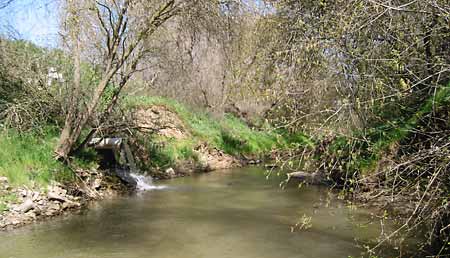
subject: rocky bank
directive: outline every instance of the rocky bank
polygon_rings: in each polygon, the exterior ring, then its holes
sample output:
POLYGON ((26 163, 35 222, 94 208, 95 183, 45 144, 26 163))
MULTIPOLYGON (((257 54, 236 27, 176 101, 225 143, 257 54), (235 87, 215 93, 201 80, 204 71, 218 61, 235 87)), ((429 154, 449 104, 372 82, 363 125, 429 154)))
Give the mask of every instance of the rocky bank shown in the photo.
POLYGON ((12 186, 6 177, 0 177, 0 230, 7 230, 19 227, 36 221, 43 220, 83 208, 87 204, 92 201, 108 198, 123 193, 129 189, 117 178, 103 171, 92 170, 88 171, 81 170, 76 172, 78 178, 74 182, 64 185, 57 182, 52 182, 46 187, 40 187, 36 186, 32 187, 24 186, 20 187, 12 186))

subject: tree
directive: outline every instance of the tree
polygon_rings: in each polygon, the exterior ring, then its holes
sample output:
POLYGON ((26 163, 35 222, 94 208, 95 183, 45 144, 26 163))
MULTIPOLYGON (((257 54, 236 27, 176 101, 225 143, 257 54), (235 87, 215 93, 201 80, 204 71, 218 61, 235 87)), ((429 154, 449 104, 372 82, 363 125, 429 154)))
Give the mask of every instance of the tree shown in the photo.
MULTIPOLYGON (((448 24, 450 11, 445 1, 389 1, 389 5, 383 1, 344 0, 334 1, 301 1, 279 0, 271 2, 275 10, 263 20, 278 36, 271 39, 260 51, 259 64, 267 65, 266 73, 260 75, 260 79, 269 77, 263 89, 273 91, 273 98, 278 99, 281 112, 273 116, 290 127, 301 130, 312 121, 342 128, 349 117, 355 118, 342 129, 361 127, 369 127, 386 119, 411 115, 419 105, 449 80, 449 33, 448 24), (393 112, 390 118, 382 116, 376 112, 380 106, 389 106, 393 112), (412 104, 413 109, 405 110, 405 103, 412 104), (316 85, 325 78, 327 80, 323 85, 316 85), (317 96, 324 100, 318 102, 317 96)), ((264 34, 260 32, 262 41, 267 41, 264 34)))
MULTIPOLYGON (((64 126, 55 152, 58 159, 65 160, 72 154, 83 130, 95 113, 100 112, 101 120, 105 120, 115 105, 122 90, 134 73, 138 70, 138 66, 141 60, 150 51, 146 43, 155 32, 167 21, 188 5, 187 3, 196 1, 183 1, 167 0, 163 1, 129 0, 106 0, 98 1, 88 0, 84 1, 74 0, 67 0, 65 7, 67 17, 64 24, 67 34, 65 38, 67 45, 72 51, 74 67, 73 84, 68 93, 68 107, 64 126), (91 93, 84 107, 81 102, 82 58, 87 54, 99 68, 99 79, 91 93), (113 93, 104 110, 98 111, 99 103, 107 88, 111 89, 113 93)), ((93 128, 88 137, 92 136, 97 129, 93 128)))
MULTIPOLYGON (((275 119, 283 118, 282 124, 290 130, 305 130, 304 125, 310 123, 316 112, 322 115, 315 120, 319 124, 312 126, 311 131, 325 138, 312 153, 319 161, 313 169, 323 171, 339 185, 347 189, 355 197, 365 176, 379 180, 379 185, 370 198, 392 196, 390 205, 401 207, 403 197, 414 205, 401 227, 381 241, 376 247, 402 233, 417 233, 418 228, 428 236, 428 247, 432 246, 438 257, 449 254, 450 224, 450 214, 448 200, 450 186, 448 155, 449 151, 450 51, 449 6, 446 0, 427 0, 415 1, 341 0, 301 1, 281 0, 273 1, 275 10, 266 22, 272 22, 279 35, 272 43, 273 49, 260 59, 273 66, 271 77, 280 76, 284 82, 284 90, 274 92, 282 96, 281 109, 274 114, 275 119), (324 97, 324 92, 334 92, 326 103, 312 101, 318 91, 324 97), (326 76, 330 78, 327 84, 317 87, 308 87, 308 83, 313 83, 326 76), (351 114, 357 123, 347 123, 351 114), (331 136, 323 133, 324 128, 329 132, 331 136)), ((289 158, 304 158, 305 150, 301 149, 289 158)), ((275 87, 268 83, 268 89, 275 87)))

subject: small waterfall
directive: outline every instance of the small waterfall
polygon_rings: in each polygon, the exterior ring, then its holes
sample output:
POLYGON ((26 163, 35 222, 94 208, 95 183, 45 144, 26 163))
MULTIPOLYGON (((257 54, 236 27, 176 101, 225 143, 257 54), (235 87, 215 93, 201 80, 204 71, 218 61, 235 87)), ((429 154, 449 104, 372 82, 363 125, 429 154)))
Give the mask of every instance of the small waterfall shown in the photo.
POLYGON ((167 188, 167 186, 157 186, 153 185, 153 179, 149 176, 147 176, 139 174, 134 173, 130 173, 130 176, 135 180, 136 184, 136 190, 141 191, 158 190, 167 188))
POLYGON ((135 188, 138 191, 145 191, 163 189, 168 187, 164 186, 155 186, 151 177, 137 173, 138 170, 130 147, 127 143, 126 139, 120 138, 94 138, 89 142, 90 146, 94 146, 98 153, 103 156, 102 163, 102 167, 113 173, 123 181, 127 186, 135 188))

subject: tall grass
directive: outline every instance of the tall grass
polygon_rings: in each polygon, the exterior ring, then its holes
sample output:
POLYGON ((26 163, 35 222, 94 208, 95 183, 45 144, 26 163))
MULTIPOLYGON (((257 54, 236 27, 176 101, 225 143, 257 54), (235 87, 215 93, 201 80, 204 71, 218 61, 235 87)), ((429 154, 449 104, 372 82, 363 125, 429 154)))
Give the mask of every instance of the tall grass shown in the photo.
POLYGON ((58 134, 56 130, 50 129, 43 134, 29 133, 20 134, 12 130, 8 130, 0 132, 0 176, 4 176, 8 178, 9 182, 14 185, 32 185, 36 184, 40 186, 46 186, 52 180, 63 181, 72 179, 72 174, 59 162, 54 159, 53 154, 53 150, 56 143, 58 134))

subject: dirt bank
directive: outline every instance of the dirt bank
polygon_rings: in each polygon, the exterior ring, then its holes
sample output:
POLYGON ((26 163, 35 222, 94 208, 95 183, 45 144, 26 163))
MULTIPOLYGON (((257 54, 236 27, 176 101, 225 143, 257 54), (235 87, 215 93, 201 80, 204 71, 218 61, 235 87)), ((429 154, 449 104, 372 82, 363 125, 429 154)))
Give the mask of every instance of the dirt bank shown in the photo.
MULTIPOLYGON (((221 169, 227 169, 241 166, 249 162, 244 158, 231 155, 216 147, 212 146, 208 142, 197 139, 193 134, 189 127, 177 113, 164 105, 152 105, 154 106, 140 107, 132 111, 130 115, 134 124, 135 132, 129 137, 129 141, 139 168, 143 171, 149 172, 154 178, 161 179, 168 179, 182 176, 186 176, 198 172, 208 172, 221 169), (166 162, 166 164, 156 164, 154 160, 160 160, 163 153, 171 143, 176 153, 182 148, 188 148, 189 155, 185 155, 166 162), (188 146, 182 144, 188 142, 188 146)), ((173 157, 163 157, 168 159, 173 157)))

